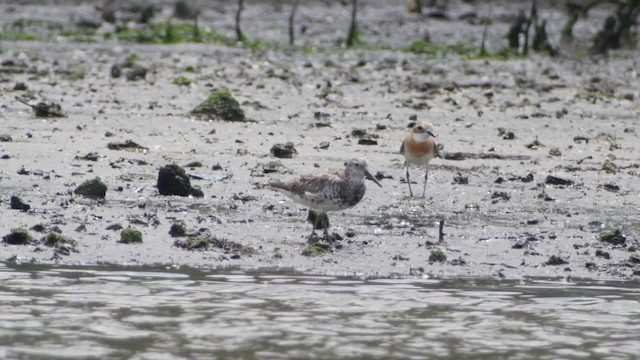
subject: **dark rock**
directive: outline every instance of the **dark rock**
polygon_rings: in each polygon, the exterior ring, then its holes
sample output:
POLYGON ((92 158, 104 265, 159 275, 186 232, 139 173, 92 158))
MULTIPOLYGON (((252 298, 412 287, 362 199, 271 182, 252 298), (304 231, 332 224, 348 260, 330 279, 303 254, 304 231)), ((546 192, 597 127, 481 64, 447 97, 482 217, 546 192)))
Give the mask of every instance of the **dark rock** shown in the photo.
POLYGON ((0 142, 12 142, 13 140, 11 136, 6 134, 0 134, 0 142))
POLYGON ((463 177, 461 173, 458 173, 453 179, 453 184, 467 185, 469 182, 468 177, 464 176, 463 177))
POLYGON ((626 236, 622 234, 622 233, 618 228, 614 230, 600 235, 600 241, 614 245, 625 245, 626 243, 626 236))
POLYGON ((185 165, 185 167, 192 168, 199 168, 204 166, 202 162, 198 161, 194 161, 185 165))
POLYGON ((497 191, 492 194, 491 198, 497 200, 509 201, 510 200, 510 196, 508 193, 504 192, 497 191))
POLYGON ((601 257, 605 259, 610 259, 611 257, 609 253, 598 249, 597 251, 596 249, 595 256, 597 257, 601 257))
POLYGON ((99 199, 103 199, 106 197, 107 185, 99 178, 97 177, 91 180, 88 180, 79 185, 74 191, 75 194, 83 196, 88 198, 99 199))
POLYGON ((98 161, 99 156, 98 153, 94 152, 90 152, 83 156, 76 156, 75 160, 76 159, 79 160, 94 161, 98 161))
POLYGON ((297 154, 297 150, 294 147, 293 143, 292 142, 288 142, 284 144, 275 144, 270 150, 271 155, 278 158, 293 158, 294 154, 297 154))
POLYGON ((528 183, 533 181, 534 179, 534 177, 532 173, 529 173, 529 174, 525 176, 520 178, 520 181, 524 183, 528 183))
POLYGON ((574 143, 579 143, 584 142, 588 144, 590 139, 591 138, 589 138, 585 136, 575 136, 573 139, 574 143))
POLYGON ((434 9, 425 13, 424 16, 429 18, 444 19, 448 20, 449 18, 449 16, 446 11, 439 9, 434 9))
POLYGON ((465 153, 459 152, 453 152, 451 153, 447 152, 446 154, 445 152, 444 158, 447 160, 456 160, 458 161, 467 159, 465 153))
POLYGON ((449 263, 454 266, 463 266, 467 265, 467 262, 461 257, 459 257, 459 258, 451 260, 449 263))
POLYGON ((366 130, 362 129, 353 129, 351 132, 351 136, 358 138, 362 138, 366 136, 367 136, 367 134, 366 130))
POLYGON ((631 255, 628 260, 629 263, 634 264, 640 264, 640 256, 636 255, 631 255))
POLYGON ((378 145, 377 140, 370 138, 361 138, 358 140, 358 144, 361 145, 378 145))
POLYGON ((33 226, 29 229, 38 232, 43 233, 47 231, 47 228, 42 224, 37 224, 33 226))
POLYGON ((191 195, 195 197, 203 197, 204 195, 200 189, 194 188, 191 186, 189 177, 186 174, 183 168, 175 164, 171 164, 160 168, 157 183, 157 187, 159 191, 160 195, 170 195, 187 196, 191 195))
POLYGON ((549 155, 552 156, 561 156, 562 154, 559 148, 553 148, 549 150, 549 155))
POLYGON ((539 139, 536 139, 530 143, 525 145, 525 147, 529 148, 534 150, 545 146, 537 140, 539 139))
POLYGON ((115 223, 116 224, 112 224, 106 227, 106 230, 118 231, 123 229, 123 226, 121 224, 115 223))
POLYGON ((319 149, 328 149, 330 145, 330 142, 326 141, 322 141, 324 142, 320 142, 318 146, 319 149))
POLYGON ((23 167, 21 167, 17 172, 17 174, 22 175, 31 175, 31 171, 28 170, 23 167))
POLYGON ((27 211, 30 209, 30 205, 23 202, 21 198, 17 196, 11 196, 10 203, 11 209, 19 210, 23 211, 27 211))
POLYGON ((236 121, 242 122, 246 121, 245 115, 238 102, 228 90, 220 90, 211 93, 207 99, 191 111, 192 114, 207 120, 213 120, 236 121))
POLYGON ((16 82, 14 85, 13 90, 16 91, 23 91, 27 90, 27 85, 23 82, 16 82))
POLYGON ((552 265, 552 266, 568 264, 568 262, 560 257, 558 256, 553 255, 544 263, 547 265, 552 265))
POLYGON ((146 151, 149 149, 146 147, 144 147, 131 140, 126 140, 125 142, 119 143, 112 142, 107 144, 107 148, 111 150, 115 150, 136 151, 146 151))
POLYGON ((233 194, 233 196, 231 198, 232 200, 237 201, 244 203, 252 201, 256 201, 258 199, 254 196, 240 193, 238 194, 233 194))
POLYGON ((57 103, 50 103, 48 104, 44 102, 40 102, 35 105, 31 105, 27 104, 27 105, 31 106, 34 111, 36 117, 67 117, 62 110, 60 105, 57 103))
POLYGON ((554 185, 567 186, 573 185, 574 183, 573 181, 550 175, 548 175, 545 181, 546 184, 554 185))
POLYGON ((11 233, 3 237, 3 242, 7 244, 14 245, 26 245, 32 243, 34 240, 27 230, 22 228, 11 229, 11 233))
POLYGON ((140 65, 134 65, 133 67, 126 72, 125 76, 128 81, 134 81, 145 78, 148 71, 148 69, 147 68, 140 65))
POLYGON ((113 78, 118 78, 122 76, 122 65, 120 64, 113 64, 110 69, 110 76, 113 78))
POLYGON ((613 192, 618 192, 620 189, 621 188, 617 185, 612 183, 609 183, 602 185, 602 188, 608 191, 613 192))
POLYGON ((181 237, 186 236, 186 227, 184 223, 183 223, 177 222, 179 223, 173 223, 169 231, 169 235, 173 237, 181 237))

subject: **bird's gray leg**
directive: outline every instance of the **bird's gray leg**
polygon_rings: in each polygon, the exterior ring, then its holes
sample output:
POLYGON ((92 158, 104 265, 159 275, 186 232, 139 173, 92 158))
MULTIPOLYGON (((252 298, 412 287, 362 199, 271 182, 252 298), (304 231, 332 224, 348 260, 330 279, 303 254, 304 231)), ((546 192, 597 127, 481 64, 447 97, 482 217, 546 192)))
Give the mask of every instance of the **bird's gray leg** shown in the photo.
POLYGON ((323 225, 324 231, 324 235, 326 239, 329 239, 329 230, 328 232, 329 226, 329 221, 328 216, 326 212, 322 212, 321 219, 323 225))
POLYGON ((406 178, 408 186, 409 186, 410 196, 413 197, 411 186, 410 178, 409 173, 409 165, 407 161, 406 166, 407 166, 406 171, 406 178))
POLYGON ((424 182, 423 193, 422 197, 424 198, 426 193, 426 188, 428 177, 428 164, 427 164, 425 173, 424 182))

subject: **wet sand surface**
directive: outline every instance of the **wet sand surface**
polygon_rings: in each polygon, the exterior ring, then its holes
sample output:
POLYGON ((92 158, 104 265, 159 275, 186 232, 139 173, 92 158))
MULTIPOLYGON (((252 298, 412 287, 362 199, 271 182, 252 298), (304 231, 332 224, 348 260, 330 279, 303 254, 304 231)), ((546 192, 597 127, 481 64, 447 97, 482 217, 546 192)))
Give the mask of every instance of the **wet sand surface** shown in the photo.
MULTIPOLYGON (((433 41, 478 43, 482 27, 457 20, 420 19, 403 11, 363 5, 361 17, 363 40, 377 47, 342 50, 335 45, 347 27, 348 7, 317 2, 300 9, 299 20, 309 24, 308 34, 298 36, 300 44, 324 46, 330 50, 308 52, 283 48, 259 51, 213 44, 149 45, 124 44, 113 40, 90 44, 65 41, 29 42, 2 42, 0 95, 2 132, 13 140, 0 143, 0 195, 3 205, 0 236, 16 228, 42 224, 45 232, 57 231, 78 241, 77 252, 61 254, 44 245, 0 245, 0 257, 3 261, 74 264, 158 264, 202 267, 289 268, 316 274, 368 276, 472 276, 513 278, 535 276, 628 279, 639 275, 640 148, 638 137, 640 83, 637 51, 617 51, 608 58, 531 56, 527 58, 473 60, 452 56, 431 59, 399 50, 428 30, 433 41), (268 181, 283 180, 331 168, 341 168, 345 159, 364 157, 373 173, 379 172, 382 189, 369 182, 365 199, 354 208, 329 214, 333 231, 343 237, 331 254, 316 257, 302 256, 310 229, 305 208, 263 187, 268 181), (426 198, 409 198, 400 144, 412 119, 433 121, 443 157, 432 160, 426 198), (201 121, 188 114, 214 89, 229 89, 245 111, 249 122, 201 121), (159 167, 174 163, 185 167, 193 185, 203 190, 204 198, 159 196, 156 184, 159 167), (188 231, 231 241, 238 246, 204 251, 178 249, 168 231, 174 222, 184 222, 188 231), (33 94, 33 101, 59 102, 67 118, 35 118, 32 109, 15 100, 26 93, 13 87, 22 81, 33 94), (150 72, 138 82, 110 76, 110 66, 135 53, 150 72), (99 176, 109 188, 104 202, 72 194, 79 183, 99 176), (292 159, 276 159, 269 154, 272 145, 292 141, 297 153, 292 159), (142 244, 122 244, 118 225, 141 230, 142 244), (129 152, 108 149, 109 143, 131 140, 146 148, 129 152), (627 239, 615 245, 601 241, 601 236, 618 228, 627 239), (31 207, 27 212, 9 209, 10 196, 18 196, 31 207), (428 261, 433 249, 440 249, 448 256, 445 262, 428 261), (374 145, 360 145, 355 129, 362 129, 374 145), (172 83, 180 74, 194 81, 187 87, 172 83), (438 224, 444 219, 444 242, 439 242, 438 224), (272 172, 263 171, 275 160, 282 164, 272 172), (80 159, 92 151, 97 154, 96 161, 80 159), (570 181, 561 185, 548 175, 570 181), (186 166, 198 160, 203 167, 186 166)), ((247 8, 243 18, 246 35, 286 44, 286 7, 263 3, 247 8)), ((92 5, 62 2, 57 6, 3 4, 2 22, 22 17, 40 18, 47 11, 69 14, 92 14, 92 5)), ((525 4, 496 7, 489 43, 491 49, 502 48, 509 17, 525 4)), ((232 7, 217 4, 203 13, 202 23, 232 34, 232 7)), ((575 28, 584 39, 597 30, 608 11, 600 9, 575 28)), ((414 191, 421 193, 423 169, 412 169, 414 191)), ((562 19, 562 10, 549 7, 542 12, 551 19, 562 19)), ((465 11, 467 4, 451 6, 452 18, 465 11)), ((556 34, 562 20, 550 25, 549 33, 556 34)), ((34 238, 46 236, 32 230, 34 238)))

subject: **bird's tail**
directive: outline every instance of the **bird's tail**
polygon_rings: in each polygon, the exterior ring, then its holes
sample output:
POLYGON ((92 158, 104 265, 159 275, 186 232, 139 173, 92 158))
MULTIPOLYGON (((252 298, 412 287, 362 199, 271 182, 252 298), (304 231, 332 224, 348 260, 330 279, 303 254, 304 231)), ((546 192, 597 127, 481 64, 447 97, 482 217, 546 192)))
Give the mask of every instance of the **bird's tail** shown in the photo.
POLYGON ((265 187, 271 190, 276 191, 287 190, 286 184, 282 182, 270 182, 265 185, 265 187))

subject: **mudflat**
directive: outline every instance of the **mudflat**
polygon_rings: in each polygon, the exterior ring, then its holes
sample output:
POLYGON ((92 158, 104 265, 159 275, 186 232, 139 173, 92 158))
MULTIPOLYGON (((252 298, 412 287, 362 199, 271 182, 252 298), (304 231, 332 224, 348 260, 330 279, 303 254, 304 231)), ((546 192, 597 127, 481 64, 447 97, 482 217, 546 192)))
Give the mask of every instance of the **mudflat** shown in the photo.
MULTIPOLYGON (((245 36, 278 46, 245 46, 216 43, 141 44, 97 36, 90 43, 54 36, 28 41, 2 41, 0 75, 0 197, 2 201, 0 261, 77 264, 114 264, 252 268, 279 267, 319 274, 370 276, 398 276, 567 277, 626 279, 640 276, 640 232, 639 51, 618 50, 605 57, 578 56, 574 50, 555 57, 533 53, 526 57, 480 58, 448 54, 429 56, 404 50, 427 32, 432 42, 479 45, 483 25, 462 15, 475 10, 477 18, 490 13, 485 5, 451 2, 443 17, 408 14, 402 5, 380 0, 361 4, 359 20, 362 45, 347 50, 339 45, 348 27, 349 7, 336 2, 305 2, 298 11, 296 47, 289 47, 286 29, 289 7, 276 0, 247 4, 242 21, 245 36), (342 167, 345 160, 356 157, 365 159, 383 187, 369 182, 364 199, 352 209, 330 213, 331 231, 339 238, 317 252, 309 252, 307 209, 264 187, 266 183, 342 167), (409 197, 400 145, 410 125, 418 119, 433 122, 441 155, 431 162, 426 198, 409 197), (237 100, 246 117, 244 121, 207 120, 190 112, 213 92, 225 88, 237 100), (205 196, 162 196, 156 186, 160 167, 177 163, 205 196), (106 197, 95 199, 73 193, 78 186, 97 177, 107 186, 106 197), (64 117, 36 117, 33 109, 17 99, 33 104, 58 104, 64 117), (128 60, 146 70, 135 76, 133 64, 115 78, 113 66, 128 60), (274 157, 272 147, 290 142, 291 157, 274 157), (122 230, 138 230, 142 242, 128 241, 122 230), (20 228, 28 230, 31 239, 12 238, 11 232, 20 228), (185 236, 174 231, 179 223, 185 236)), ((100 17, 92 2, 60 1, 50 5, 0 4, 0 20, 5 28, 20 18, 45 34, 50 23, 100 17)), ((487 44, 494 53, 504 46, 510 21, 528 2, 509 2, 492 8, 487 44)), ((235 5, 223 2, 202 3, 200 24, 233 38, 235 5)), ((598 8, 576 26, 576 49, 596 33, 611 8, 598 8)), ((554 20, 547 28, 553 44, 559 44, 564 8, 542 3, 539 15, 554 20)), ((420 195, 424 169, 413 168, 411 176, 420 195)), ((166 19, 173 8, 169 2, 159 4, 158 19, 166 19)))

